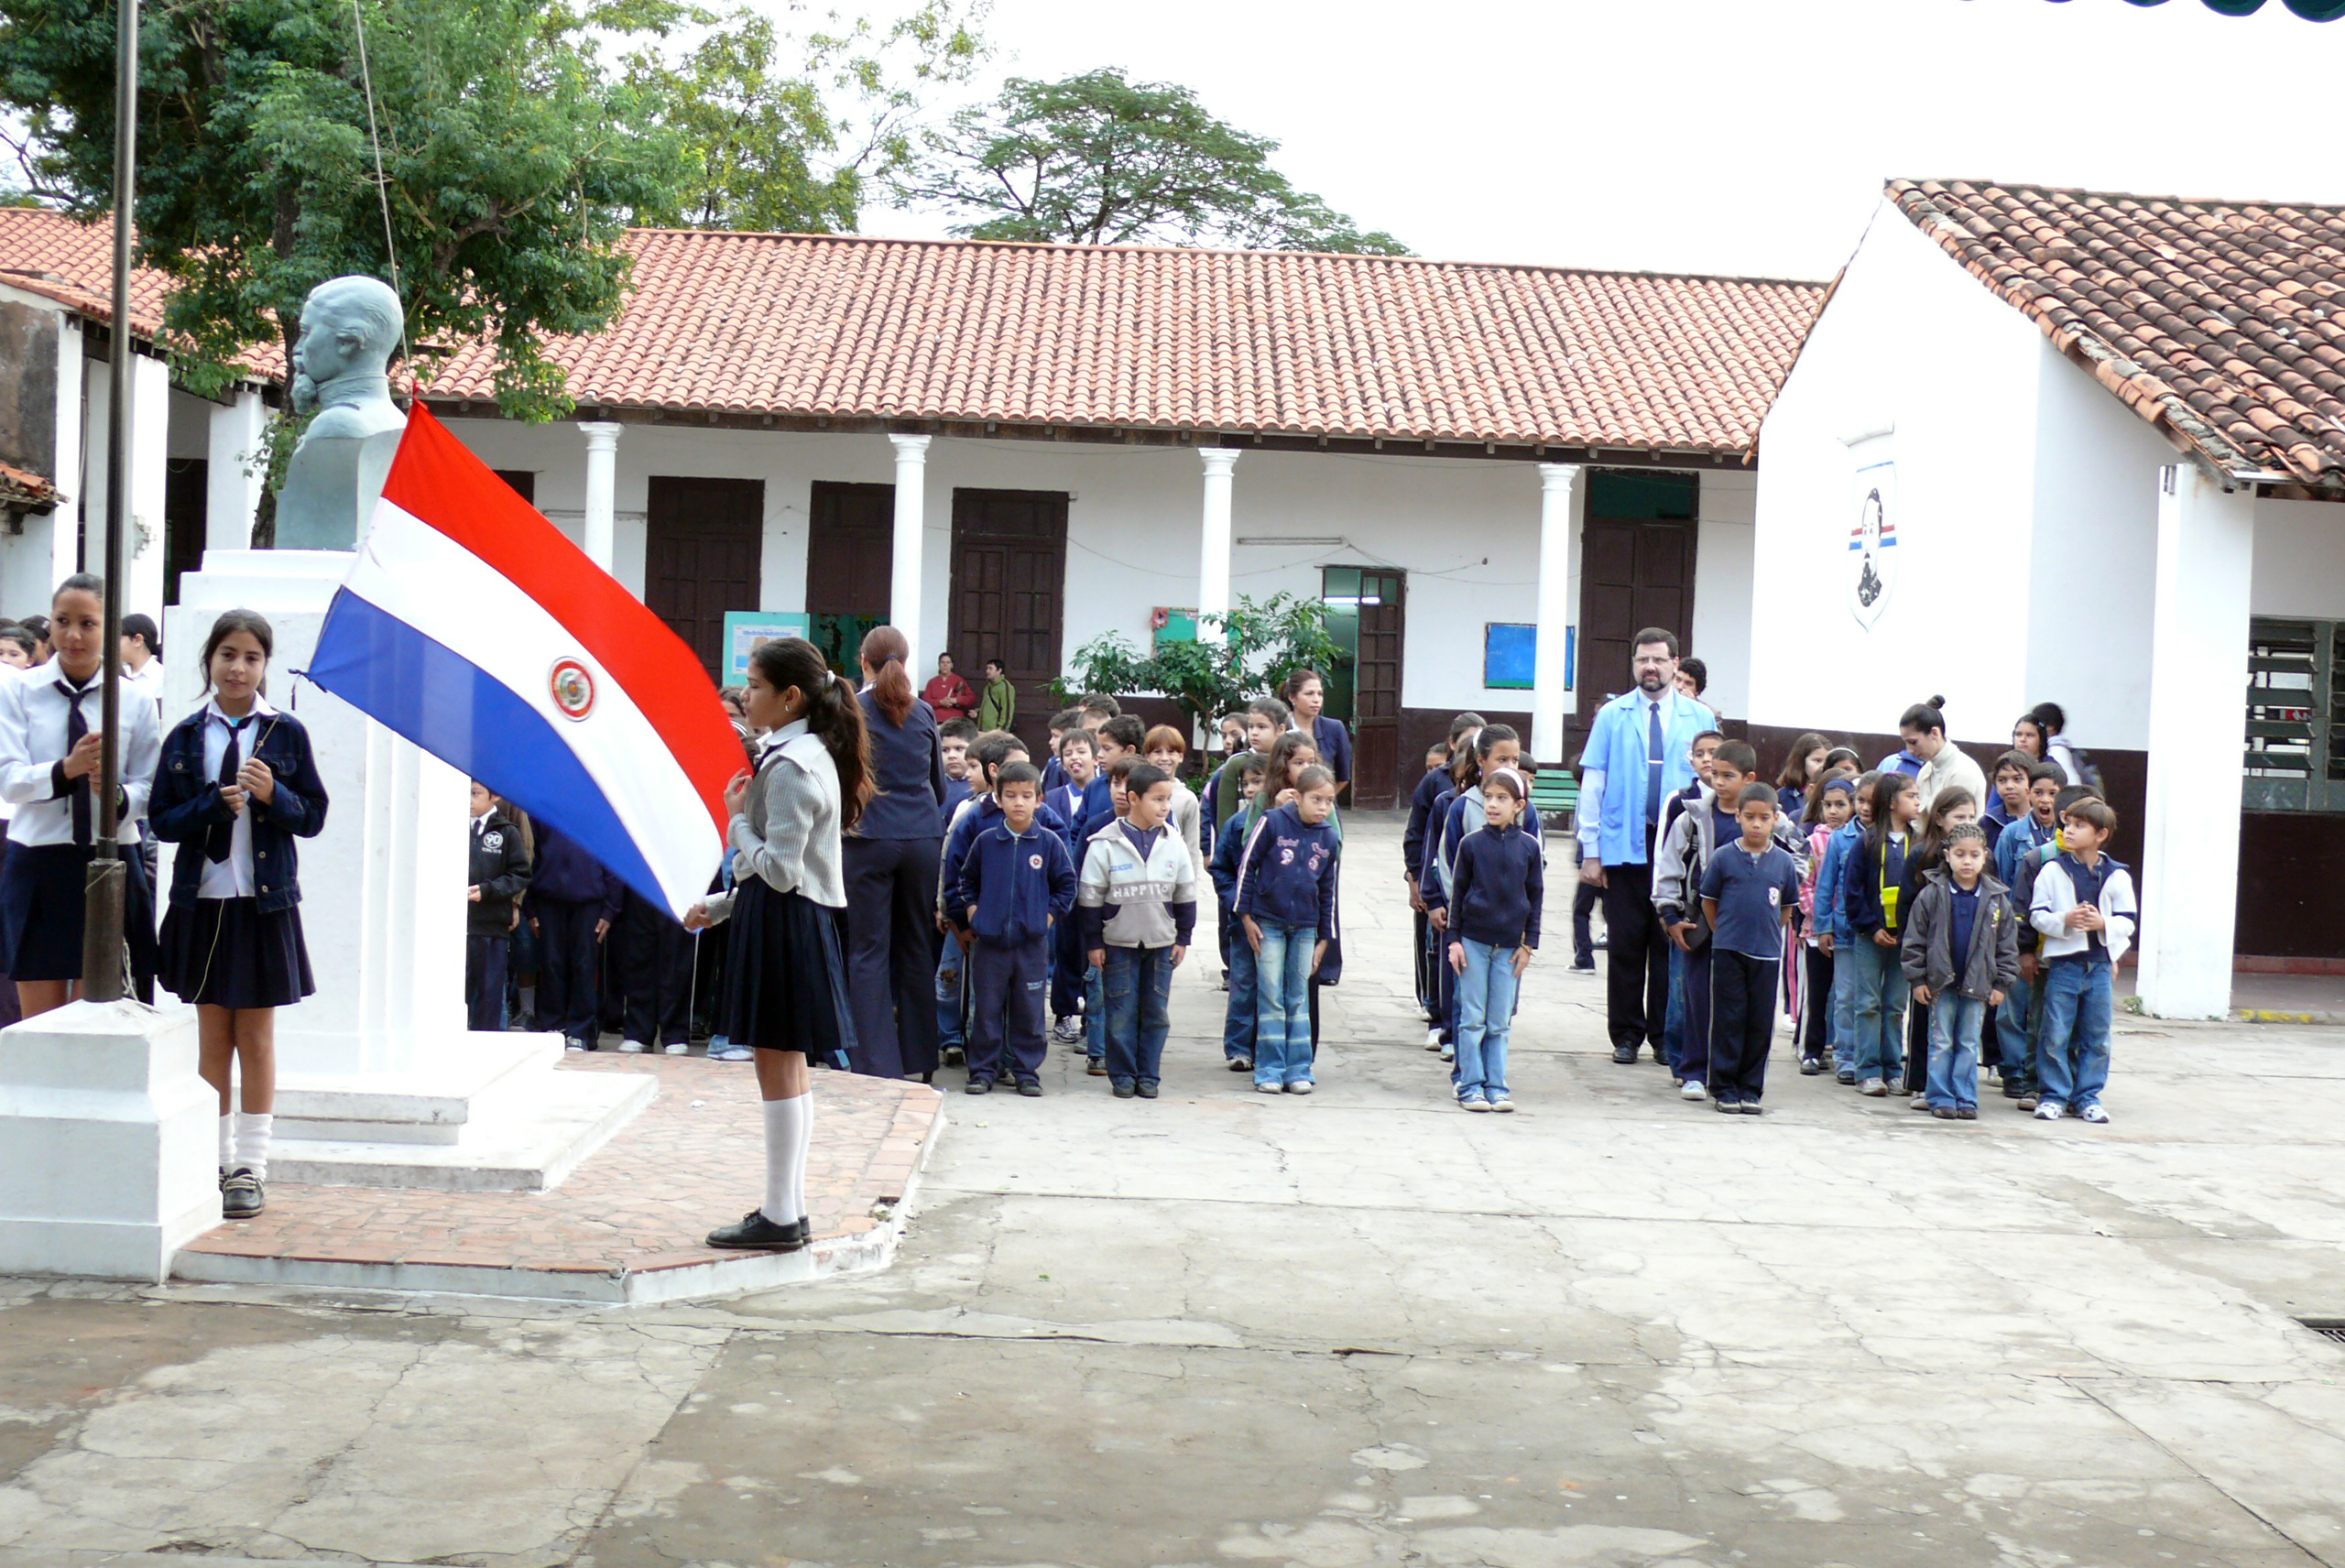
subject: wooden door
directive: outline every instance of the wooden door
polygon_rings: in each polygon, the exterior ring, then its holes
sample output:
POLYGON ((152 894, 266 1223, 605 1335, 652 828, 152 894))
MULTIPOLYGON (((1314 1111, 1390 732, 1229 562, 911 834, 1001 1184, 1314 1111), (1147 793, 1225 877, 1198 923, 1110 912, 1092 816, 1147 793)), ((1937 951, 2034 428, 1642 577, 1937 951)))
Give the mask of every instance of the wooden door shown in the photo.
POLYGON ((653 475, 649 480, 644 602, 693 649, 712 676, 720 681, 724 615, 727 611, 760 608, 763 485, 760 481, 653 475))
POLYGON ((1060 673, 1068 497, 1063 493, 964 490, 954 493, 952 573, 947 648, 972 684, 981 686, 986 659, 1001 659, 1018 691, 1017 733, 1037 749, 1046 741, 1048 719, 1058 706, 1044 686, 1060 673))
POLYGON ((889 622, 892 595, 894 489, 892 485, 816 482, 812 489, 806 592, 811 637, 835 670, 859 675, 858 659, 862 638, 871 628, 889 622))
POLYGON ((165 604, 173 606, 179 603, 179 584, 183 574, 201 570, 208 528, 208 460, 174 459, 167 465, 164 505, 165 543, 165 604))
POLYGON ((1631 639, 1638 629, 1659 627, 1674 631, 1688 654, 1698 524, 1691 520, 1620 520, 1588 517, 1582 533, 1582 593, 1576 681, 1580 734, 1584 735, 1598 706, 1631 686, 1631 639))
POLYGON ((1402 572, 1363 571, 1361 576, 1358 649, 1354 668, 1354 744, 1352 803, 1360 807, 1391 808, 1401 784, 1400 731, 1402 658, 1405 619, 1405 577, 1402 572))

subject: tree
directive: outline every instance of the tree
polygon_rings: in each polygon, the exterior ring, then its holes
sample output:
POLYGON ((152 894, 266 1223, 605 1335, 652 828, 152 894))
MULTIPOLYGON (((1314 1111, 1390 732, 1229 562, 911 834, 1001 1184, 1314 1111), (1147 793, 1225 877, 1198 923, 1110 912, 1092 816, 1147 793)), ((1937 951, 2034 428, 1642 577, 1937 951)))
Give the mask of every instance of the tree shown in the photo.
POLYGON ((1263 691, 1275 690, 1295 668, 1332 670, 1345 658, 1326 628, 1322 601, 1282 593, 1262 603, 1243 595, 1222 622, 1224 635, 1216 637, 1208 623, 1194 642, 1160 642, 1145 656, 1120 632, 1104 633, 1074 651, 1070 673, 1053 683, 1062 702, 1085 691, 1115 694, 1159 692, 1174 700, 1194 723, 1206 726, 1263 691))
POLYGON ((641 215, 644 222, 671 226, 820 233, 852 232, 871 182, 893 176, 908 163, 924 92, 964 80, 985 53, 978 29, 985 5, 958 7, 950 0, 927 0, 917 11, 881 29, 864 18, 801 35, 786 32, 770 17, 747 6, 724 16, 694 9, 685 17, 712 28, 680 55, 649 45, 627 58, 627 78, 684 147, 685 170, 671 203, 641 215))
MULTIPOLYGON (((495 346, 496 398, 507 415, 543 420, 569 410, 562 371, 541 352, 546 336, 597 331, 620 307, 629 266, 619 242, 631 213, 668 203, 681 169, 675 136, 653 125, 639 93, 599 67, 586 34, 620 14, 573 8, 568 0, 360 0, 386 183, 378 189, 351 0, 183 0, 148 8, 141 32, 140 162, 135 207, 140 262, 171 278, 165 331, 178 376, 198 392, 214 392, 236 378, 238 358, 272 338, 290 350, 303 298, 319 281, 355 272, 398 280, 412 351, 425 360, 485 336, 495 346), (385 196, 396 257, 385 251, 385 196)), ((112 206, 114 0, 42 0, 11 5, 0 22, 0 102, 24 116, 19 158, 34 192, 93 220, 112 206)), ((295 431, 279 420, 280 447, 295 431)))
POLYGON ((1407 255, 1406 247, 1383 232, 1364 233, 1316 196, 1295 190, 1268 161, 1279 143, 1243 132, 1210 115, 1191 90, 1172 84, 1129 82, 1120 70, 1100 70, 1051 83, 1013 77, 995 102, 963 111, 942 131, 929 134, 916 170, 900 183, 903 200, 940 204, 974 216, 952 232, 974 238, 1091 244, 1164 243, 1407 255))

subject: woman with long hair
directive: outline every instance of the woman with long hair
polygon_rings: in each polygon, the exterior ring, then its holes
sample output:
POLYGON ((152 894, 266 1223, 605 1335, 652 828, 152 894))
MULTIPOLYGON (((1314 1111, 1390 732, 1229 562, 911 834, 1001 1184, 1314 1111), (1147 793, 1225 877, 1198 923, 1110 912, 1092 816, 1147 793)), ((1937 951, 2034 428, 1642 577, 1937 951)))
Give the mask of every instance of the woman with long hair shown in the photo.
POLYGON ((935 713, 927 702, 913 695, 905 666, 910 648, 900 630, 881 625, 866 634, 858 655, 865 683, 857 700, 869 742, 873 791, 868 807, 845 842, 844 865, 847 897, 848 990, 858 1041, 849 1059, 854 1070, 870 1076, 930 1078, 938 1065, 940 1042, 933 991, 937 936, 933 913, 941 862, 942 809, 946 785, 935 713))
POLYGON ((739 1221, 713 1231, 705 1240, 713 1247, 795 1251, 811 1239, 803 1184, 813 1116, 808 1062, 854 1050, 856 1030, 846 999, 842 924, 846 900, 840 846, 872 797, 864 716, 853 692, 829 670, 813 643, 791 637, 761 644, 750 656, 747 705, 752 723, 767 733, 756 769, 736 778, 725 791, 736 885, 693 906, 684 923, 695 931, 729 919, 733 926, 724 1014, 729 1040, 753 1049, 765 1123, 767 1170, 763 1201, 739 1221))

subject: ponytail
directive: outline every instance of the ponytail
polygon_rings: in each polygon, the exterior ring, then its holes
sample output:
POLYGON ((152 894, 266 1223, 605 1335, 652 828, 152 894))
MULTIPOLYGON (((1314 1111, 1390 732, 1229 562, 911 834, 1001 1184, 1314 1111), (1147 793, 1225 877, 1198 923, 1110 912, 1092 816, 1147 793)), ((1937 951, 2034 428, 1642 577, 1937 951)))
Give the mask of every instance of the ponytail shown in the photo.
POLYGON ((891 724, 901 725, 909 716, 914 698, 905 664, 911 651, 904 634, 890 625, 873 627, 861 641, 859 656, 864 668, 871 673, 872 689, 877 704, 891 724))
POLYGON ((839 681, 811 641, 792 636, 762 643, 751 653, 751 660, 767 682, 779 691, 796 687, 808 701, 804 715, 810 733, 821 740, 833 760, 840 784, 842 833, 853 831, 873 793, 868 740, 861 707, 848 685, 839 681))

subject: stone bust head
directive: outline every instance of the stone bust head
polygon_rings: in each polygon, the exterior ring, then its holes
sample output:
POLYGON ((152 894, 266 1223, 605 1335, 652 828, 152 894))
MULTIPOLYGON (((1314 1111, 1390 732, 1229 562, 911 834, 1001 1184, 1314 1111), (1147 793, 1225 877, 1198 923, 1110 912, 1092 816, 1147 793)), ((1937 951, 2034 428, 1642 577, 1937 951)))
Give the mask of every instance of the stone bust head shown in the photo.
POLYGON ((311 291, 303 308, 300 333, 293 353, 292 398, 297 412, 318 412, 301 444, 321 437, 366 437, 404 425, 404 417, 390 398, 387 370, 388 359, 401 340, 402 311, 398 297, 387 284, 372 277, 348 276, 327 281, 311 291))

